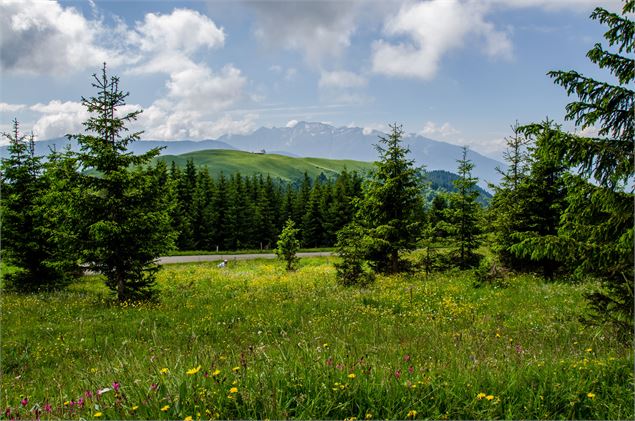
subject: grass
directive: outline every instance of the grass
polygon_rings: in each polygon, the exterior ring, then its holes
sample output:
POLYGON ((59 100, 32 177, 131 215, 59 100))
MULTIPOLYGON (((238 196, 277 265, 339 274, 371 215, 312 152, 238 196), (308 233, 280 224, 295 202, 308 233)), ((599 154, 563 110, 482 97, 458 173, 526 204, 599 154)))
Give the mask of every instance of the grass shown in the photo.
POLYGON ((173 162, 180 167, 184 167, 188 159, 192 159, 197 166, 207 166, 211 175, 216 179, 222 172, 226 176, 237 173, 246 176, 258 175, 263 174, 289 181, 301 179, 305 171, 313 179, 323 173, 328 177, 336 176, 344 170, 366 173, 373 168, 373 163, 351 160, 341 160, 321 158, 307 158, 291 157, 275 154, 255 154, 243 151, 214 149, 192 152, 180 155, 163 155, 156 158, 169 164, 173 162))
POLYGON ((165 266, 160 275, 161 302, 153 304, 114 304, 98 277, 87 277, 64 292, 23 296, 2 294, 2 375, 0 404, 11 412, 0 417, 33 418, 37 410, 43 419, 219 419, 366 419, 432 418, 437 419, 633 419, 633 350, 614 341, 608 328, 583 326, 578 320, 584 309, 583 293, 590 285, 548 283, 531 276, 514 277, 507 288, 473 287, 469 271, 430 275, 382 277, 369 289, 347 289, 337 286, 331 258, 302 259, 299 271, 287 274, 278 261, 236 261, 226 270, 207 263, 165 266))

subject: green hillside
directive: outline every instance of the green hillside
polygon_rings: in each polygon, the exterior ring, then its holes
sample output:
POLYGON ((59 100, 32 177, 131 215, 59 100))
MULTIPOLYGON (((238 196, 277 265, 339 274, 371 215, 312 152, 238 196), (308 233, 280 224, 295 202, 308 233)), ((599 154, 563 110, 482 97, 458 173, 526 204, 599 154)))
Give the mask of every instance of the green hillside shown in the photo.
POLYGON ((180 155, 162 155, 155 159, 165 161, 169 166, 173 161, 179 167, 184 167, 188 159, 192 159, 195 165, 207 167, 211 176, 218 176, 222 171, 226 176, 238 172, 242 175, 268 174, 272 177, 290 181, 299 179, 303 177, 304 172, 308 173, 309 177, 314 178, 323 173, 328 177, 334 176, 346 168, 349 171, 356 171, 360 173, 366 173, 373 167, 373 163, 350 160, 337 160, 318 158, 297 158, 274 154, 258 154, 241 151, 216 149, 193 152, 180 155))
MULTIPOLYGON (((241 151, 213 149, 187 153, 180 155, 162 155, 155 159, 164 161, 170 166, 172 161, 180 168, 184 168, 188 159, 192 159, 196 167, 207 167, 213 177, 219 176, 221 172, 227 175, 238 173, 245 176, 250 176, 254 174, 268 174, 273 178, 277 178, 288 181, 296 181, 302 179, 305 170, 312 179, 323 173, 327 177, 335 176, 345 168, 349 171, 356 171, 361 174, 367 174, 373 167, 373 163, 353 160, 339 160, 320 158, 307 158, 291 157, 275 154, 258 154, 241 151)), ((440 170, 427 171, 427 181, 431 183, 431 188, 436 191, 456 191, 452 183, 458 176, 451 172, 440 170)), ((479 200, 482 204, 487 204, 492 195, 477 186, 480 195, 479 200)))

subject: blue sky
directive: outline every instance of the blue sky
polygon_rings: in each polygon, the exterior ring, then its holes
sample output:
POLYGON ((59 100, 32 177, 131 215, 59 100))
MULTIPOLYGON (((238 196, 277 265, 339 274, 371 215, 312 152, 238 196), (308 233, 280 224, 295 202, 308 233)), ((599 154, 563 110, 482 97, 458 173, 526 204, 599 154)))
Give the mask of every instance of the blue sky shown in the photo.
POLYGON ((610 0, 496 0, 352 1, 60 1, 0 0, 0 41, 1 53, 0 126, 5 132, 16 117, 25 131, 33 131, 39 140, 80 132, 87 113, 80 104, 81 96, 92 96, 91 77, 106 60, 110 72, 119 76, 121 87, 130 93, 126 110, 145 109, 134 129, 145 130, 144 138, 166 140, 216 138, 225 133, 248 133, 261 126, 284 126, 302 120, 382 130, 391 122, 402 123, 406 131, 469 147, 499 159, 514 120, 526 123, 550 117, 570 131, 576 128, 563 120, 566 93, 544 74, 550 70, 574 70, 611 81, 584 57, 606 28, 587 17, 596 5, 619 11, 621 2, 610 0))

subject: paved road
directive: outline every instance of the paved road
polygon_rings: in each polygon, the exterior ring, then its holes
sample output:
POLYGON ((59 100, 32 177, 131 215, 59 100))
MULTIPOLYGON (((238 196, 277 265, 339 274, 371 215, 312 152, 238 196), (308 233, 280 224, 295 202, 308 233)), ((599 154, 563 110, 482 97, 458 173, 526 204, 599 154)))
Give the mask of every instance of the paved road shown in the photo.
MULTIPOLYGON (((226 259, 231 261, 234 260, 268 259, 273 259, 277 256, 274 254, 224 254, 222 255, 205 255, 183 256, 174 256, 160 257, 158 263, 161 264, 184 263, 214 261, 218 261, 226 259)), ((302 253, 297 253, 297 257, 311 257, 330 256, 334 254, 331 252, 304 252, 302 253)))

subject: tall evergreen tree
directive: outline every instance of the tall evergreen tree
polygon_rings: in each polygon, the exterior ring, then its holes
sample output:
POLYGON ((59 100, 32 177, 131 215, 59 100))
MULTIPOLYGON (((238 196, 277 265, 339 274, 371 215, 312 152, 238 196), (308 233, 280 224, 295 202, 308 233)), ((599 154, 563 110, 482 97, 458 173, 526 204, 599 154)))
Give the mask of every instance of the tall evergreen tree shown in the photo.
POLYGON ((44 207, 46 192, 50 186, 48 178, 43 175, 44 167, 40 158, 34 154, 34 137, 32 133, 29 137, 20 133, 18 120, 14 120, 12 133, 1 133, 9 142, 8 150, 9 156, 1 163, 2 185, 1 215, 2 219, 2 257, 5 262, 16 267, 16 272, 4 275, 8 287, 21 291, 35 291, 41 289, 49 289, 61 286, 68 280, 67 268, 64 264, 68 259, 60 259, 57 245, 50 234, 52 226, 48 213, 44 207))
POLYGON ((419 170, 413 166, 413 160, 408 159, 409 148, 402 145, 403 129, 395 124, 390 126, 391 132, 388 137, 379 137, 380 145, 376 145, 379 156, 372 179, 369 181, 358 213, 358 217, 362 225, 371 231, 370 235, 374 238, 373 248, 368 257, 373 268, 382 272, 393 273, 401 271, 404 267, 399 257, 400 252, 413 250, 422 233, 423 225, 423 210, 422 184, 419 170))
POLYGON ((612 13, 601 7, 596 8, 590 17, 609 27, 604 36, 611 49, 605 49, 599 42, 587 53, 587 57, 600 68, 608 70, 617 80, 617 85, 597 80, 574 71, 553 71, 548 73, 558 85, 563 86, 568 94, 577 96, 578 100, 568 104, 566 118, 573 121, 582 129, 595 127, 599 129, 597 137, 563 136, 549 145, 548 151, 577 170, 577 175, 568 179, 568 206, 565 210, 557 244, 562 254, 567 256, 577 273, 595 275, 603 281, 603 289, 589 295, 590 302, 598 317, 614 322, 632 340, 634 312, 634 295, 633 284, 634 274, 633 231, 634 197, 632 183, 635 164, 635 93, 630 87, 635 77, 635 61, 632 57, 635 41, 635 22, 630 18, 635 11, 635 0, 626 0, 621 14, 612 13))
POLYGON ((459 265, 463 268, 471 267, 477 263, 478 257, 476 251, 481 241, 479 235, 481 231, 479 220, 480 212, 480 206, 476 200, 478 196, 478 192, 476 189, 478 179, 471 176, 471 171, 475 165, 467 158, 468 147, 463 147, 462 158, 458 160, 458 173, 459 177, 453 183, 457 191, 450 194, 450 202, 448 210, 448 218, 451 225, 451 236, 454 241, 459 265))
POLYGON ((85 242, 83 256, 91 269, 106 276, 106 285, 115 293, 120 301, 147 298, 152 295, 158 267, 155 263, 156 258, 173 246, 173 236, 169 215, 171 205, 166 187, 160 184, 156 171, 153 167, 144 168, 159 152, 158 148, 141 155, 135 155, 127 151, 128 144, 139 139, 141 132, 128 134, 126 125, 137 118, 141 110, 121 115, 120 111, 128 94, 119 90, 119 79, 113 76, 108 78, 105 63, 101 76, 93 75, 95 81, 93 85, 98 91, 96 96, 82 99, 82 103, 91 115, 85 123, 85 134, 69 135, 81 145, 78 160, 83 171, 92 170, 84 175, 82 184, 83 192, 81 199, 75 202, 75 209, 86 222, 85 242))
POLYGON ((535 145, 529 147, 530 157, 530 168, 528 173, 517 185, 512 194, 513 206, 515 219, 513 229, 510 235, 511 244, 508 250, 513 256, 518 269, 540 269, 545 277, 551 278, 560 264, 558 253, 553 253, 551 248, 545 246, 545 242, 552 236, 556 236, 560 225, 561 216, 565 206, 566 188, 564 180, 564 173, 567 168, 559 159, 545 149, 547 144, 558 142, 559 137, 565 136, 558 126, 554 126, 552 121, 547 120, 540 125, 536 125, 521 129, 529 139, 535 138, 535 145))
POLYGON ((517 122, 512 127, 513 135, 505 139, 508 147, 502 155, 508 165, 507 170, 503 171, 497 168, 502 177, 500 184, 490 186, 495 192, 487 213, 492 216, 492 222, 494 233, 494 243, 493 248, 501 261, 504 265, 513 269, 522 269, 524 259, 519 259, 511 250, 511 246, 517 243, 516 234, 526 230, 525 211, 522 205, 527 202, 521 200, 519 187, 522 181, 527 177, 529 169, 529 156, 527 150, 529 142, 521 131, 520 127, 517 122))
POLYGON ((302 237, 304 246, 309 247, 317 247, 323 244, 324 228, 324 223, 322 211, 322 184, 316 179, 307 204, 305 213, 302 219, 302 237))

